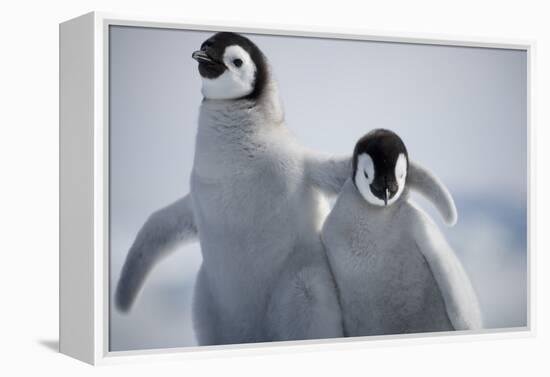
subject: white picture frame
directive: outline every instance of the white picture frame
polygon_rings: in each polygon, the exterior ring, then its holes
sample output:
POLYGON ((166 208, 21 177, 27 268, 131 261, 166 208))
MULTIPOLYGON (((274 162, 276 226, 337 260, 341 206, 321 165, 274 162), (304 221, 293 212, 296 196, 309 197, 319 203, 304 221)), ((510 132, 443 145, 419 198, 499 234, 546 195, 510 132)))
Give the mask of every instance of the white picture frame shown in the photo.
POLYGON ((439 341, 467 341, 479 339, 534 335, 533 300, 533 266, 535 254, 531 243, 533 227, 532 165, 533 128, 531 123, 534 41, 483 39, 465 39, 457 37, 417 35, 410 33, 366 33, 362 30, 331 30, 308 27, 284 27, 276 25, 243 25, 235 23, 211 24, 182 20, 142 17, 93 12, 60 24, 60 352, 91 364, 106 364, 135 361, 208 357, 239 353, 291 352, 297 350, 377 346, 395 342, 416 343, 439 341), (222 30, 276 35, 441 45, 511 49, 526 51, 528 66, 528 115, 527 124, 529 185, 527 202, 528 234, 527 264, 528 272, 527 327, 485 330, 456 336, 450 333, 433 334, 382 336, 359 338, 198 347, 113 352, 109 352, 109 264, 108 252, 109 228, 109 186, 108 94, 109 82, 108 67, 109 41, 108 34, 110 25, 139 26, 191 30, 214 31, 222 30))

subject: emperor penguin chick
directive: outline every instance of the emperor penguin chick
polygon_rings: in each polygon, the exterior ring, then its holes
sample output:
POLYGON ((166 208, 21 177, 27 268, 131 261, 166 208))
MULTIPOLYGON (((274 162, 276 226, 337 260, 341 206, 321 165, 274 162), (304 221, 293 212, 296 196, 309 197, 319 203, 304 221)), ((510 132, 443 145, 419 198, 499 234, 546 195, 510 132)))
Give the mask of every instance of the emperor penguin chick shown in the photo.
POLYGON ((408 177, 409 158, 407 150, 399 136, 388 130, 376 129, 360 139, 356 145, 353 157, 353 175, 345 184, 323 227, 322 236, 339 293, 346 336, 359 336, 478 329, 483 325, 476 295, 468 277, 455 254, 432 219, 409 198, 408 177))

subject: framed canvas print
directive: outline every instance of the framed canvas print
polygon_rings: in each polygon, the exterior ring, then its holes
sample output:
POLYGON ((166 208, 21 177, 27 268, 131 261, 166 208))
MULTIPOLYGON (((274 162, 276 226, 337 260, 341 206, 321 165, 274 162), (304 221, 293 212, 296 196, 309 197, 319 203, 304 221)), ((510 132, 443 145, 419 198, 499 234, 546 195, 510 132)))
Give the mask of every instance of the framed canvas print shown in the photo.
POLYGON ((530 90, 532 42, 438 39, 406 35, 383 35, 331 30, 252 28, 241 25, 204 25, 173 21, 91 13, 60 24, 60 351, 91 364, 150 358, 183 357, 206 351, 208 355, 224 352, 372 344, 463 337, 489 337, 532 333, 530 221, 530 90))

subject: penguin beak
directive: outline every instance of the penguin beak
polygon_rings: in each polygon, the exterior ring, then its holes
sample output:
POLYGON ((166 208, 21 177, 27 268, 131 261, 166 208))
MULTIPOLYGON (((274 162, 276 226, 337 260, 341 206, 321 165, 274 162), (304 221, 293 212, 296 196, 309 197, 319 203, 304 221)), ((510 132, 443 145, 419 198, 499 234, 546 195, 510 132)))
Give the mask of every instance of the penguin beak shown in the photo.
POLYGON ((200 63, 202 62, 209 63, 216 63, 206 52, 202 50, 200 50, 193 52, 192 57, 195 60, 200 63))

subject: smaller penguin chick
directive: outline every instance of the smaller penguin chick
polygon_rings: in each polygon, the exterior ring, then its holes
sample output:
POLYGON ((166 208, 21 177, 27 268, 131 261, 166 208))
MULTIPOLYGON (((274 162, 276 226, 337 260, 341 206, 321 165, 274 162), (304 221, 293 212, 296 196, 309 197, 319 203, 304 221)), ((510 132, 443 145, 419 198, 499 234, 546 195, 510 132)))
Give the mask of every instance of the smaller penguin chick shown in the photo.
POLYGON ((410 199, 406 182, 416 180, 414 169, 409 170, 409 156, 403 141, 392 131, 377 128, 358 141, 354 151, 352 176, 344 185, 322 229, 322 239, 338 290, 346 336, 358 336, 480 329, 482 321, 477 298, 469 279, 460 262, 433 220, 410 199))

